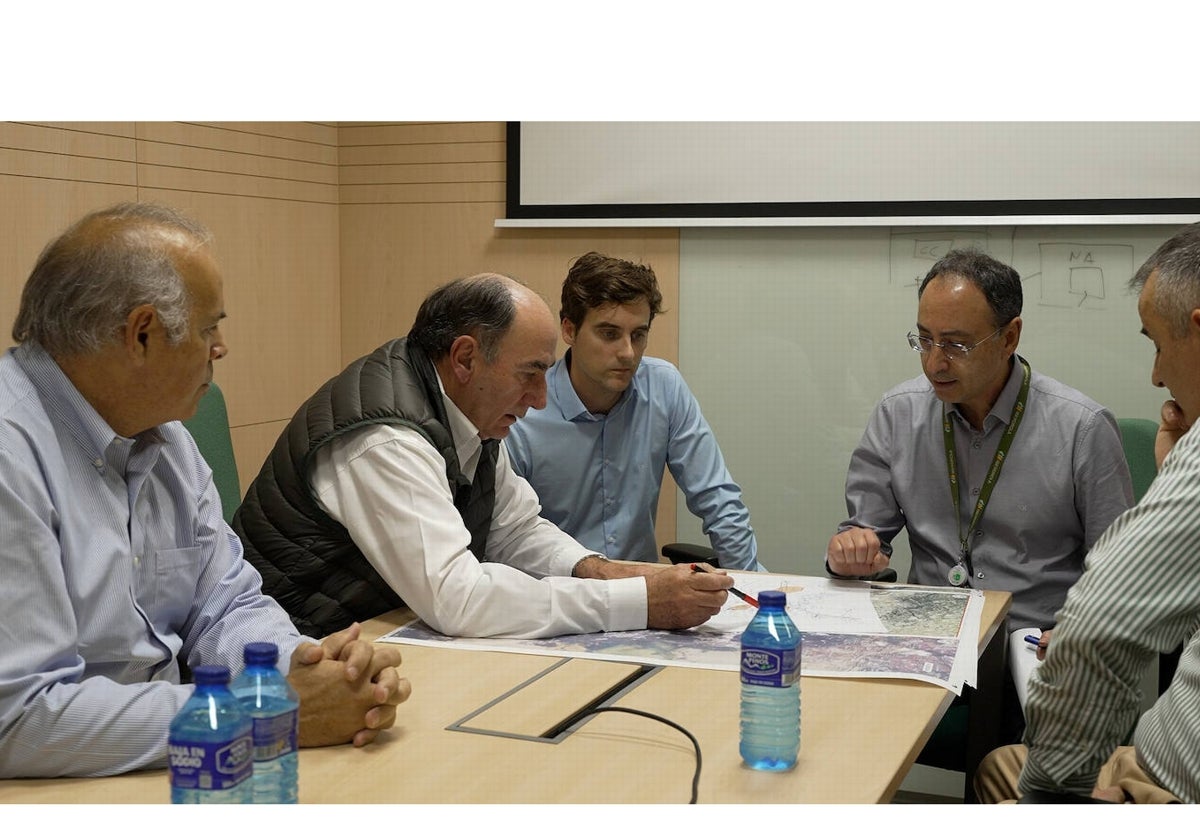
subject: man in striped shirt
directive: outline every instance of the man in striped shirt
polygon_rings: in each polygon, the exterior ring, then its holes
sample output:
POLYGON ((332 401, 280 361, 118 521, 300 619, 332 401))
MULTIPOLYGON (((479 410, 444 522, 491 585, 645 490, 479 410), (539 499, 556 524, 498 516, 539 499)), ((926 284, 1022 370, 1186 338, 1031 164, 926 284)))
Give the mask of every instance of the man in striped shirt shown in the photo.
POLYGON ((1144 334, 1155 344, 1152 384, 1169 389, 1156 444, 1160 473, 1138 506, 1119 517, 1089 552, 1082 577, 1069 591, 1044 661, 1029 682, 1025 744, 1004 747, 987 756, 974 781, 981 801, 1001 801, 1045 790, 1121 802, 1200 802, 1200 433, 1192 429, 1200 415, 1200 224, 1193 224, 1164 243, 1137 272, 1130 285, 1140 292, 1138 306, 1144 334), (1185 645, 1171 685, 1138 721, 1141 677, 1158 655, 1181 645, 1185 645), (1122 745, 1136 722, 1131 745, 1122 745))

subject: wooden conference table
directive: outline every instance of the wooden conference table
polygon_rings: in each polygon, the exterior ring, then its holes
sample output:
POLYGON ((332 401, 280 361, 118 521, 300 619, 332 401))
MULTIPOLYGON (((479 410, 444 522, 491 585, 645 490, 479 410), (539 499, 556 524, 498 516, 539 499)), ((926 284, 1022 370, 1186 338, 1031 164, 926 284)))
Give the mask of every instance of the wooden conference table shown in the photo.
MULTIPOLYGON (((599 695, 638 676, 642 667, 625 663, 404 645, 402 670, 414 685, 411 698, 399 708, 398 724, 365 749, 342 746, 300 751, 300 799, 311 803, 687 803, 696 757, 687 736, 659 722, 623 713, 596 714, 555 742, 536 737, 599 695)), ((745 769, 738 754, 739 681, 735 672, 668 667, 651 670, 611 703, 659 714, 686 728, 700 741, 703 761, 698 800, 702 803, 864 803, 889 802, 954 696, 945 689, 915 680, 803 678, 801 751, 797 766, 784 774, 745 769)), ((144 771, 106 779, 0 780, 0 803, 168 803, 167 771, 144 771)), ((978 698, 996 697, 1003 677, 1006 616, 1011 595, 987 591, 981 624, 978 698)), ((376 638, 412 617, 402 609, 366 623, 363 637, 376 638)), ((994 730, 974 724, 968 762, 973 765, 994 743, 994 730)))

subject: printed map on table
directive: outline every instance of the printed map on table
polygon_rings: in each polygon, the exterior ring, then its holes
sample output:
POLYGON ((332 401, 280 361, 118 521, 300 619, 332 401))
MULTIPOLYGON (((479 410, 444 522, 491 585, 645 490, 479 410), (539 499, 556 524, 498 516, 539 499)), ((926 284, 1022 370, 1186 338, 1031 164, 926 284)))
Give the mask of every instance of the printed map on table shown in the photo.
MULTIPOLYGON (((788 594, 787 612, 803 634, 802 673, 807 676, 899 678, 919 679, 960 693, 964 684, 975 685, 978 636, 983 603, 982 592, 944 587, 893 586, 804 576, 730 572, 736 588, 751 594, 775 588, 788 594)), ((720 613, 701 626, 685 631, 644 630, 560 636, 551 639, 461 638, 442 636, 417 619, 395 630, 377 641, 623 661, 649 664, 737 671, 740 635, 756 610, 731 595, 720 613)))

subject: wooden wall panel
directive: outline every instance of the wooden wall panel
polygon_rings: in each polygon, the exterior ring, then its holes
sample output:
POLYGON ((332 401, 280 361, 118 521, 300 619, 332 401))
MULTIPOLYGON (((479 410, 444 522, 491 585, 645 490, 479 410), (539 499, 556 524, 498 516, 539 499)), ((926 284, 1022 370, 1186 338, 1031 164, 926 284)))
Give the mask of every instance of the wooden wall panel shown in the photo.
POLYGON ((227 318, 221 326, 231 352, 216 365, 215 377, 225 393, 232 427, 238 427, 288 419, 311 391, 340 368, 339 273, 336 244, 337 206, 197 193, 172 193, 143 189, 142 198, 175 205, 206 224, 214 233, 213 252, 224 275, 227 318))
POLYGON ((106 133, 131 129, 132 124, 93 127, 85 123, 75 130, 30 123, 0 123, 0 173, 28 179, 46 179, 66 182, 132 186, 136 183, 134 142, 128 135, 106 133))
POLYGON ((144 188, 168 190, 189 193, 214 193, 223 195, 280 199, 290 201, 326 204, 336 209, 337 189, 334 185, 314 184, 301 181, 257 177, 241 174, 139 164, 138 169, 139 185, 144 188))
POLYGON ((18 308, 22 288, 44 245, 79 217, 93 209, 136 198, 136 189, 131 186, 99 184, 16 174, 0 174, 0 258, 0 347, 6 348, 11 345, 10 333, 18 308))
POLYGON ((504 181, 496 182, 457 182, 343 185, 340 189, 340 203, 344 206, 358 204, 427 205, 452 203, 461 204, 504 204, 504 181))
POLYGON ((256 477, 264 462, 279 436, 287 425, 287 419, 269 422, 231 427, 231 433, 238 470, 240 488, 243 496, 250 484, 256 477))
POLYGON ((10 328, 25 278, 44 244, 83 213, 124 200, 150 200, 173 206, 195 217, 215 233, 214 253, 223 271, 228 318, 223 327, 231 353, 214 368, 227 397, 242 489, 257 471, 281 427, 311 390, 341 367, 336 126, 293 123, 190 124, 184 123, 0 123, 0 300, 0 320, 10 328))
POLYGON ((485 271, 495 271, 515 277, 542 294, 557 314, 562 280, 574 258, 591 249, 651 264, 658 276, 667 312, 654 322, 648 352, 675 361, 678 353, 678 238, 674 230, 574 229, 554 230, 496 229, 493 222, 504 206, 497 204, 344 205, 341 210, 343 349, 344 364, 407 330, 421 301, 435 287, 454 278, 485 271))
POLYGON ((411 123, 341 123, 338 128, 339 147, 406 145, 428 143, 452 145, 466 143, 495 142, 505 143, 505 122, 411 123))
MULTIPOLYGON (((482 184, 498 184, 502 189, 505 183, 505 165, 502 160, 494 162, 463 162, 409 163, 382 165, 342 166, 341 171, 341 182, 343 186, 349 185, 433 184, 457 183, 482 184)), ((496 199, 490 196, 486 200, 491 201, 496 199)), ((503 192, 499 198, 503 201, 503 192)))
POLYGON ((346 176, 357 166, 404 164, 460 163, 464 162, 485 163, 504 163, 506 159, 506 141, 501 137, 498 141, 442 143, 413 143, 398 145, 339 146, 339 162, 344 176, 342 182, 347 182, 346 176))
POLYGON ((337 164, 336 128, 319 126, 312 138, 297 140, 294 126, 307 124, 279 123, 228 123, 214 124, 171 122, 137 123, 137 137, 142 140, 292 160, 328 164, 337 164))
MULTIPOLYGON (((262 122, 241 121, 237 122, 197 122, 190 125, 209 127, 226 131, 242 133, 257 138, 271 138, 296 141, 319 147, 322 161, 328 163, 336 163, 336 157, 329 154, 337 145, 338 128, 336 123, 306 122, 262 122)), ((304 159, 304 154, 297 152, 297 147, 292 147, 286 156, 292 159, 304 159)))
POLYGON ((134 158, 133 123, 77 124, 73 127, 68 124, 23 123, 0 123, 0 147, 37 151, 82 158, 118 160, 132 162, 134 158))
POLYGON ((104 159, 78 157, 60 154, 16 149, 0 149, 0 172, 7 174, 18 174, 24 177, 87 183, 132 186, 135 182, 135 164, 130 161, 116 161, 104 159))
MULTIPOLYGON (((317 163, 270 156, 257 155, 154 141, 139 140, 137 144, 137 157, 140 164, 191 170, 204 173, 213 172, 275 179, 336 187, 339 173, 336 165, 328 163, 317 163)), ((332 190, 331 197, 336 201, 336 190, 332 190)))
POLYGON ((304 123, 138 123, 140 197, 177 206, 204 222, 215 232, 214 252, 224 273, 227 317, 223 330, 230 347, 229 356, 217 365, 215 375, 226 396, 243 492, 257 472, 276 436, 261 431, 283 425, 309 393, 340 368, 340 345, 336 128, 304 123))

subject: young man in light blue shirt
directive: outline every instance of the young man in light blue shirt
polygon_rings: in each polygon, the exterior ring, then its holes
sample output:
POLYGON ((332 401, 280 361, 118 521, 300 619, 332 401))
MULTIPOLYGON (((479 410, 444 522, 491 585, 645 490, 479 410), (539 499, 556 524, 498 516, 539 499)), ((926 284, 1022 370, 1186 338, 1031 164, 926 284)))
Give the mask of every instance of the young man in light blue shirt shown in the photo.
POLYGON ((542 514, 588 548, 613 558, 650 562, 659 559, 654 522, 665 467, 686 496, 688 509, 701 520, 722 568, 761 570, 754 533, 739 488, 727 470, 717 441, 677 368, 665 360, 643 356, 653 318, 661 312, 662 297, 654 273, 649 267, 592 252, 577 258, 562 287, 560 320, 567 353, 547 371, 547 406, 530 412, 513 426, 506 443, 514 470, 531 483, 542 505, 542 514))

